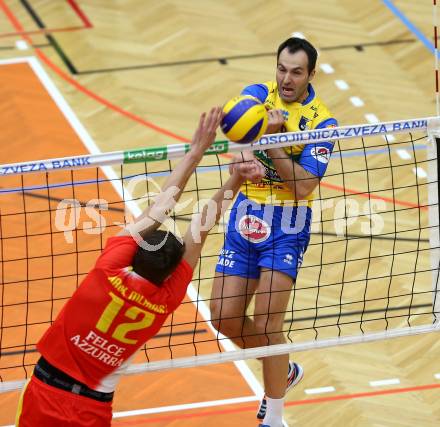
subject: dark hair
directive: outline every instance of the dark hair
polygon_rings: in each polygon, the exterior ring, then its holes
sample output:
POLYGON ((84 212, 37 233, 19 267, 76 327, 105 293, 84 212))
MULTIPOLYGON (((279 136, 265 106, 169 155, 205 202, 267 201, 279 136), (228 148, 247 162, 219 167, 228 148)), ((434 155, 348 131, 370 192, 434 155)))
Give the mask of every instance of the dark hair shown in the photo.
POLYGON ((173 233, 160 230, 155 231, 143 237, 144 241, 149 245, 153 247, 150 251, 140 246, 135 254, 133 261, 133 269, 137 274, 155 284, 160 285, 175 269, 182 259, 184 251, 184 244, 179 241, 173 233), (159 249, 154 249, 155 245, 159 249))
POLYGON ((315 68, 318 54, 316 49, 311 43, 304 39, 296 37, 291 37, 283 42, 279 47, 277 53, 277 62, 278 62, 280 54, 286 47, 291 54, 292 54, 298 51, 303 50, 307 54, 308 60, 308 69, 309 75, 315 68))

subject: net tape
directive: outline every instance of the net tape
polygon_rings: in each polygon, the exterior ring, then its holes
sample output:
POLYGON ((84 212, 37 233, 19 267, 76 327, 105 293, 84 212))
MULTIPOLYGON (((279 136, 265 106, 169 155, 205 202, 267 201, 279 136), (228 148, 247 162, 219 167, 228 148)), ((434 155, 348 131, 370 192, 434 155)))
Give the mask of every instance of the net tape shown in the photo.
MULTIPOLYGON (((217 141, 206 151, 206 155, 215 155, 270 148, 271 146, 282 147, 329 141, 340 141, 348 139, 381 135, 392 133, 407 133, 413 131, 425 131, 429 128, 440 129, 440 119, 435 117, 417 119, 403 120, 373 124, 346 126, 270 135, 265 135, 257 141, 247 144, 237 144, 226 140, 222 141, 217 141)), ((190 144, 173 144, 162 147, 144 148, 111 152, 93 155, 77 156, 0 165, 0 175, 10 175, 23 174, 56 170, 68 170, 101 166, 168 160, 181 158, 190 148, 190 144)))

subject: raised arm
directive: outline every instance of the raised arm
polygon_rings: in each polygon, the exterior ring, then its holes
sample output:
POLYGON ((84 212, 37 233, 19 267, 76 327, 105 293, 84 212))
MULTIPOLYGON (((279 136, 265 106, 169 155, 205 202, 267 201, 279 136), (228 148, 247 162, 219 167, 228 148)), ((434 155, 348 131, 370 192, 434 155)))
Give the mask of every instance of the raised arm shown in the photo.
POLYGON ((183 257, 194 270, 197 263, 204 243, 209 232, 212 228, 219 220, 226 210, 244 181, 249 180, 255 182, 261 180, 265 172, 264 168, 259 161, 242 161, 241 155, 237 155, 234 159, 230 167, 230 171, 231 175, 227 181, 204 206, 200 213, 193 215, 193 218, 184 238, 185 248, 185 252, 183 257))
MULTIPOLYGON (((291 159, 283 148, 274 148, 266 150, 273 163, 278 174, 291 191, 295 200, 301 200, 308 196, 316 187, 319 183, 319 177, 308 171, 299 164, 291 159)), ((275 133, 280 132, 282 126, 285 120, 280 110, 268 110, 269 118, 267 133, 275 133)))
POLYGON ((132 223, 127 225, 118 235, 130 235, 135 236, 140 234, 144 236, 157 229, 163 222, 177 203, 186 185, 189 178, 202 158, 206 150, 211 146, 215 139, 216 134, 216 130, 221 120, 222 115, 222 111, 220 107, 214 107, 207 113, 203 113, 200 117, 198 126, 193 136, 190 150, 179 163, 170 175, 163 186, 161 191, 155 198, 152 204, 132 223))
POLYGON ((285 151, 284 149, 280 148, 267 149, 268 156, 270 156, 278 174, 291 191, 295 200, 303 200, 314 190, 319 183, 319 178, 303 168, 300 164, 292 160, 285 151))

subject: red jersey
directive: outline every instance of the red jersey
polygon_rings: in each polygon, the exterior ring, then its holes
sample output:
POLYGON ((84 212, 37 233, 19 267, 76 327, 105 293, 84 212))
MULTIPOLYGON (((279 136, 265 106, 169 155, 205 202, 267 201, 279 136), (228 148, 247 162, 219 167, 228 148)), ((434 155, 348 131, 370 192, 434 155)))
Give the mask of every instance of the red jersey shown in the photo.
POLYGON ((45 359, 57 368, 93 389, 105 392, 113 391, 115 387, 118 369, 149 339, 156 335, 168 316, 179 306, 185 295, 193 273, 188 263, 184 260, 179 264, 170 277, 158 286, 139 276, 132 270, 131 265, 138 246, 131 236, 117 236, 109 239, 96 264, 64 307, 54 322, 37 344, 37 348, 45 359))

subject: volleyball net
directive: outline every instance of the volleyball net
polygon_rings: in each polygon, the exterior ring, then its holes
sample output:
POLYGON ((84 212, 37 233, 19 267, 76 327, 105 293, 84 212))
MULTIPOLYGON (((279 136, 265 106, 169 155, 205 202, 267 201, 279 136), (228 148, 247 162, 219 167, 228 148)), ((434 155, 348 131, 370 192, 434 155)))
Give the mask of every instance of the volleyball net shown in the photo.
MULTIPOLYGON (((240 350, 210 326, 208 309, 215 266, 224 240, 225 224, 223 220, 210 232, 187 296, 177 311, 170 316, 159 333, 140 350, 127 373, 133 373, 246 359, 323 347, 437 331, 440 312, 439 277, 439 216, 438 155, 440 132, 440 118, 425 118, 264 136, 254 144, 241 145, 223 141, 215 142, 193 175, 173 213, 163 226, 182 236, 201 201, 212 196, 227 178, 231 153, 333 140, 335 147, 326 175, 319 185, 313 205, 311 240, 285 314, 284 329, 288 344, 240 350)), ((106 241, 149 204, 178 160, 190 149, 188 143, 168 146, 4 165, 0 165, 0 254, 1 262, 0 307, 0 392, 16 389, 29 377, 38 358, 36 343, 94 264, 106 241)))

